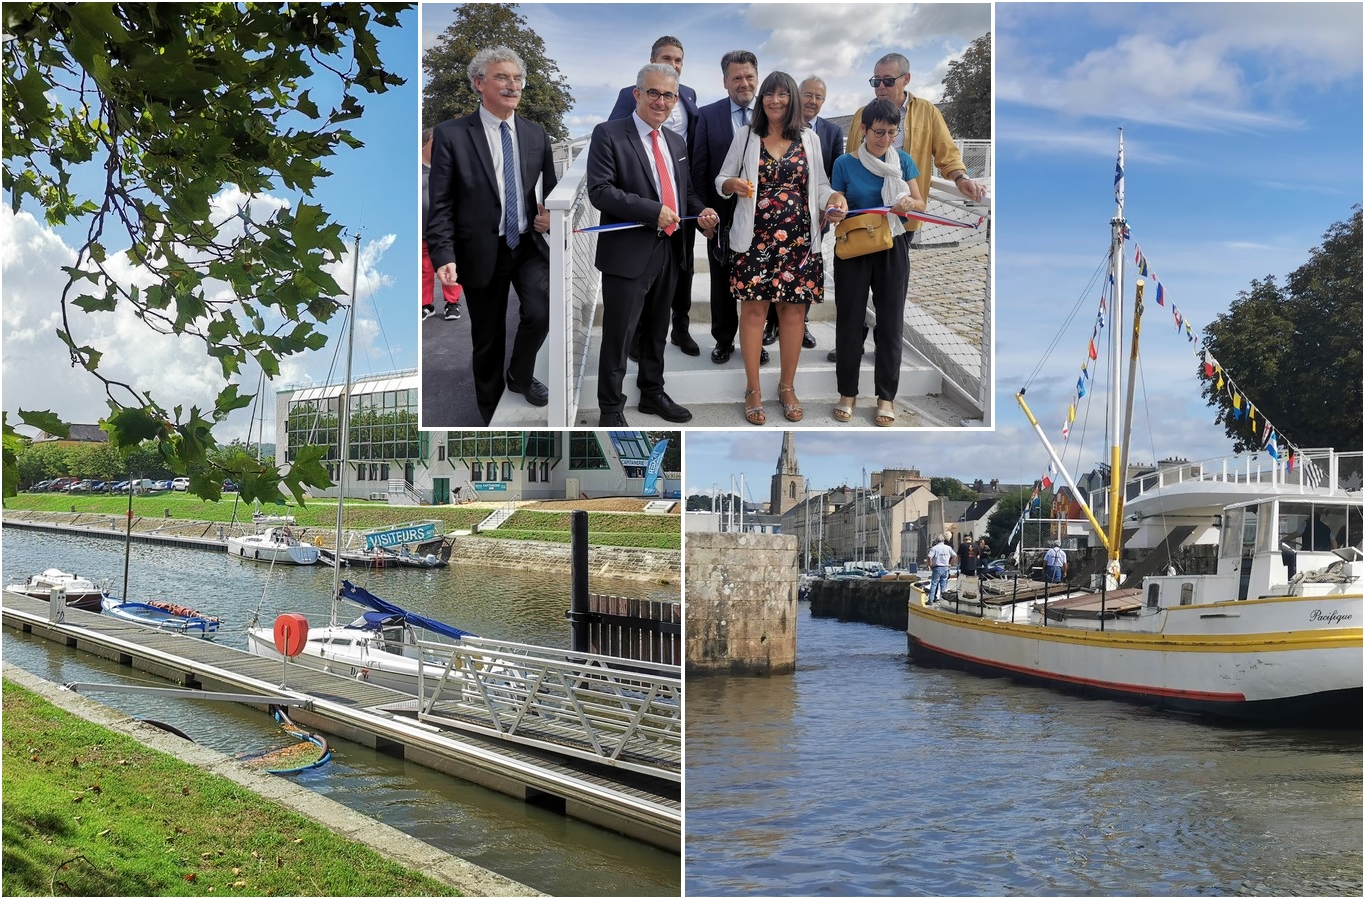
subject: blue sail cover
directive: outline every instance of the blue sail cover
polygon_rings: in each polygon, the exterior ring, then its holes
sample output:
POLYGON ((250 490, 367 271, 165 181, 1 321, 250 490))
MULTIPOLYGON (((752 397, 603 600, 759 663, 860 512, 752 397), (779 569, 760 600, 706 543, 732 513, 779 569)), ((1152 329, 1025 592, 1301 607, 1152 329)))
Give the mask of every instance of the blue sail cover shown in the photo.
POLYGON ((374 595, 363 588, 353 585, 348 581, 343 580, 339 594, 340 598, 354 603, 362 607, 391 615, 401 616, 412 624, 456 640, 468 636, 475 636, 470 633, 445 623, 413 613, 374 595))

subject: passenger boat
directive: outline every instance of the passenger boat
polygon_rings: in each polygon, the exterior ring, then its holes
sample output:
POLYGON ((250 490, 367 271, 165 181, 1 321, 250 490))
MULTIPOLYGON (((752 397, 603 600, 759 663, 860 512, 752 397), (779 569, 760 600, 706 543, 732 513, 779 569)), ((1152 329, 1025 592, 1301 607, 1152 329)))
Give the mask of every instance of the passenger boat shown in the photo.
POLYGON ((296 538, 288 526, 269 527, 259 534, 230 537, 227 542, 228 554, 256 561, 297 565, 313 565, 319 561, 319 548, 296 538))
POLYGON ((40 573, 29 576, 25 582, 7 586, 7 590, 13 591, 35 599, 49 601, 52 591, 59 587, 65 590, 67 607, 99 613, 101 601, 106 595, 104 588, 95 584, 88 579, 52 567, 40 573))
MULTIPOLYGON (((1272 448, 1266 475, 1235 467, 1200 471, 1164 484, 1125 486, 1122 478, 1111 478, 1101 514, 1096 513, 1047 440, 1020 392, 1017 398, 1056 470, 1071 488, 1106 555, 1105 571, 1085 586, 1030 583, 1025 590, 1009 580, 984 581, 978 596, 948 596, 930 604, 924 583, 912 590, 908 619, 908 648, 916 664, 947 666, 1176 711, 1263 723, 1359 728, 1362 721, 1362 578, 1364 574, 1360 454, 1301 450, 1299 468, 1292 472, 1272 448), (1125 580, 1119 566, 1122 539, 1156 523, 1186 521, 1188 539, 1203 530, 1218 538, 1216 571, 1205 575, 1155 574, 1125 580)), ((1116 290, 1110 306, 1112 472, 1127 472, 1127 435, 1119 417, 1120 295, 1116 290)), ((1112 222, 1112 284, 1123 285, 1124 237, 1122 181, 1117 180, 1117 213, 1112 222)), ((1137 356, 1142 282, 1136 286, 1133 359, 1137 356)))
POLYGON ((187 607, 162 601, 131 602, 105 596, 101 604, 104 614, 154 630, 213 640, 221 624, 218 618, 206 615, 187 607))

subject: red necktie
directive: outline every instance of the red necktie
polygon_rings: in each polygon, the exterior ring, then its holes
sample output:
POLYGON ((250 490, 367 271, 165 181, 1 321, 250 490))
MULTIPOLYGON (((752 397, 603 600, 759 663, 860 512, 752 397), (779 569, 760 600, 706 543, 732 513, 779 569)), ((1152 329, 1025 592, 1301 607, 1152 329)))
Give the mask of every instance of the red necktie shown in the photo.
MULTIPOLYGON (((668 167, 660 146, 658 130, 652 130, 651 135, 653 152, 659 180, 662 204, 677 213, 677 206, 668 167)), ((664 229, 665 234, 671 236, 677 229, 676 223, 664 229)))

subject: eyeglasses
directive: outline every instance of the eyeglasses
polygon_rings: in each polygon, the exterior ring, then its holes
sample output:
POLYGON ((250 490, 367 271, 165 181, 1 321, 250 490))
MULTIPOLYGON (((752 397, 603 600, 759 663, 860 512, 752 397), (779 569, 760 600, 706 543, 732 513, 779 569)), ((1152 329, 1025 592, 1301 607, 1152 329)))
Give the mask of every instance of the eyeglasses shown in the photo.
POLYGON ((811 100, 819 103, 823 103, 825 96, 822 94, 810 92, 803 92, 800 96, 805 100, 811 100))
POLYGON ((766 98, 772 98, 782 100, 790 100, 790 94, 785 91, 774 91, 763 95, 766 98))
POLYGON ((886 87, 893 87, 897 81, 906 76, 900 75, 898 76, 888 76, 882 77, 874 76, 869 79, 869 85, 875 88, 880 85, 886 87))
POLYGON ((648 89, 644 91, 651 103, 662 99, 667 104, 673 104, 678 98, 678 94, 671 92, 662 92, 655 89, 648 89))
POLYGON ((485 76, 501 85, 506 85, 511 84, 519 86, 524 85, 525 82, 523 76, 519 75, 511 76, 502 73, 491 76, 485 76))
POLYGON ((899 134, 899 129, 894 128, 888 129, 869 129, 867 133, 879 139, 889 138, 894 138, 899 134))

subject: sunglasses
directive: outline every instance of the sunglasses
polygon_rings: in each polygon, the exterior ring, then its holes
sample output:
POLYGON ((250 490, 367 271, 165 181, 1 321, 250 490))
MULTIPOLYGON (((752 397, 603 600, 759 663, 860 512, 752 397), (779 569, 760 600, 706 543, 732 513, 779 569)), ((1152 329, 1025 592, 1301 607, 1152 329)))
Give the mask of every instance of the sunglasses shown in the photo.
POLYGON ((869 85, 875 88, 880 85, 886 87, 893 87, 899 79, 906 76, 890 76, 882 77, 874 76, 869 79, 869 85))

